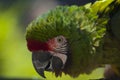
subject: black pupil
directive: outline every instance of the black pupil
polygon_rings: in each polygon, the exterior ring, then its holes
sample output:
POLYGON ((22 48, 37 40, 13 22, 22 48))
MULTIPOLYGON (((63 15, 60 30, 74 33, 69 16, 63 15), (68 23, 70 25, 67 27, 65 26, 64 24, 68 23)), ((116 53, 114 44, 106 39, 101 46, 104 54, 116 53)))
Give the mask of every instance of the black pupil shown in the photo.
POLYGON ((58 38, 58 42, 61 42, 63 40, 60 38, 58 38))

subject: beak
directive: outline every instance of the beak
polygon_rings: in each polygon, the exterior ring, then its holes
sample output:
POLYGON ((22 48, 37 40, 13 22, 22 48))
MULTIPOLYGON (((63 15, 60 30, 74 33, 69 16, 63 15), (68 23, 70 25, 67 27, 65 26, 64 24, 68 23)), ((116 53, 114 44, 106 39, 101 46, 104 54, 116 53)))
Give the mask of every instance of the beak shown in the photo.
POLYGON ((32 55, 32 60, 35 70, 44 78, 45 78, 44 71, 48 66, 49 69, 49 63, 52 56, 49 52, 45 52, 42 51, 38 52, 33 52, 32 55))
POLYGON ((45 71, 49 71, 56 72, 60 71, 63 67, 63 62, 59 57, 51 55, 51 53, 49 52, 44 51, 40 51, 38 52, 33 52, 32 55, 32 61, 35 69, 39 74, 41 76, 44 78, 46 78, 44 72, 45 71))

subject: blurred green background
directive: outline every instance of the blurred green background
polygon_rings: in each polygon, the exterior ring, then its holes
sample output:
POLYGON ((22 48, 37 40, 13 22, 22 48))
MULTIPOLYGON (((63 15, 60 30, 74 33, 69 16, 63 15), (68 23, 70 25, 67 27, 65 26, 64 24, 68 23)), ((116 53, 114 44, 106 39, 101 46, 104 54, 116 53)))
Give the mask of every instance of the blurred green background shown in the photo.
MULTIPOLYGON (((33 19, 42 14, 53 8, 58 5, 70 5, 75 4, 80 2, 74 2, 73 0, 66 0, 66 2, 63 0, 59 1, 61 0, 0 0, 0 79, 5 78, 10 79, 14 79, 18 78, 23 79, 23 78, 38 79, 42 79, 36 72, 33 67, 31 59, 31 53, 27 50, 25 38, 25 30, 27 26, 33 19), (73 3, 71 2, 73 1, 73 3)), ((61 77, 55 78, 54 74, 46 72, 47 80, 86 80, 100 78, 103 76, 103 68, 100 68, 96 70, 90 75, 88 75, 84 74, 79 76, 79 77, 74 79, 68 76, 63 74, 63 76, 61 77)), ((84 2, 76 5, 81 5, 85 4, 85 1, 91 1, 89 0, 79 0, 84 2)))

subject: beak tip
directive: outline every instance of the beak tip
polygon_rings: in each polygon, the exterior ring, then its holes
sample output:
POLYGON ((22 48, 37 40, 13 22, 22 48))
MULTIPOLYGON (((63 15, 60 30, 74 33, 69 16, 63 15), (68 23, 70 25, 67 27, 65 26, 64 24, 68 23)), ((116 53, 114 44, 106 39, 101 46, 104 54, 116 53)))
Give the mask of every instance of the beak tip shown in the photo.
POLYGON ((40 74, 41 77, 45 78, 47 77, 43 74, 40 74))
POLYGON ((39 71, 38 72, 41 77, 46 78, 44 73, 44 69, 39 69, 39 71))
POLYGON ((43 75, 42 76, 43 78, 47 78, 43 75))

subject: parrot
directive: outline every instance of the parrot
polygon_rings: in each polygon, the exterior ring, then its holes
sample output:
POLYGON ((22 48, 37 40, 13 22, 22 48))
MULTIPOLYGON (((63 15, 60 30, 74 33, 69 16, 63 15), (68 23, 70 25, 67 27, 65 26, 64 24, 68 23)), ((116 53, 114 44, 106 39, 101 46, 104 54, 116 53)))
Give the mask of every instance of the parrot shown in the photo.
POLYGON ((99 0, 92 3, 88 3, 84 5, 80 6, 75 5, 67 6, 68 5, 62 6, 58 6, 41 15, 31 22, 26 29, 25 38, 26 36, 26 44, 29 51, 32 52, 32 62, 35 69, 38 74, 44 78, 46 78, 45 74, 43 73, 46 71, 54 73, 55 77, 62 76, 62 72, 74 78, 78 77, 81 74, 89 74, 95 69, 101 67, 105 67, 104 78, 103 80, 120 80, 120 0, 99 0))

